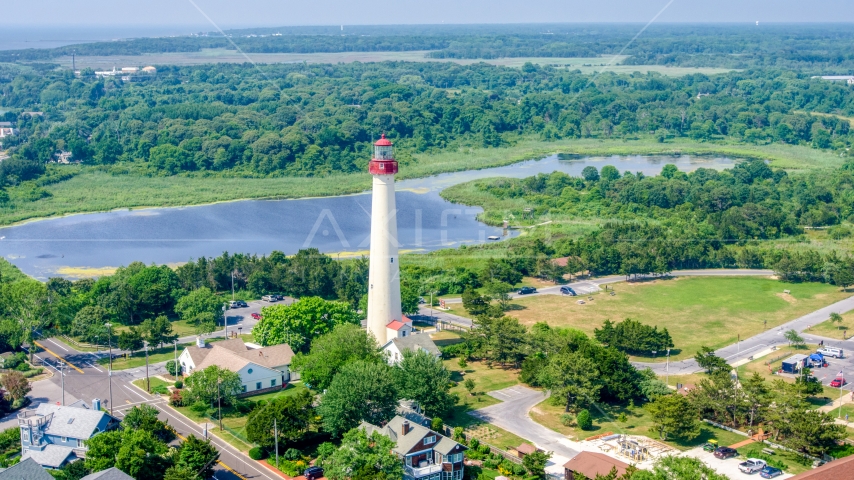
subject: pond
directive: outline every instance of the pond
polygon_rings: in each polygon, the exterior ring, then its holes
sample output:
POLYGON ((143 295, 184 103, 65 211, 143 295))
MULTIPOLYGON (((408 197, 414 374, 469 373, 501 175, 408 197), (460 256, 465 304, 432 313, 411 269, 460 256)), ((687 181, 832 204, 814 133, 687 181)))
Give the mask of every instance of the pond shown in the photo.
MULTIPOLYGON (((356 195, 290 200, 247 200, 190 207, 123 210, 46 219, 0 229, 0 250, 3 256, 27 274, 39 279, 62 276, 70 279, 107 274, 117 267, 134 261, 175 265, 203 256, 218 256, 225 252, 264 255, 276 250, 291 254, 303 248, 316 248, 325 253, 342 256, 367 254, 369 247, 371 196, 368 192, 356 195)), ((480 178, 503 176, 520 178, 558 170, 577 177, 585 166, 615 165, 620 171, 642 172, 647 175, 657 174, 665 164, 672 163, 685 172, 705 168, 722 169, 732 167, 736 161, 730 158, 682 156, 565 157, 553 156, 495 168, 451 173, 397 182, 399 247, 402 252, 421 252, 487 242, 490 236, 502 236, 502 229, 485 225, 475 218, 483 209, 453 204, 441 198, 438 192, 449 186, 480 178)))

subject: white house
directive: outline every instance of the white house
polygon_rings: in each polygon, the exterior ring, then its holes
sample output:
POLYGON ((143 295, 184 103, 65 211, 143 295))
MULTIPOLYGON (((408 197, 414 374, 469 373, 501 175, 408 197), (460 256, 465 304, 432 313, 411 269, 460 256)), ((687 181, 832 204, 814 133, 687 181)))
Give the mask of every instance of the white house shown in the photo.
POLYGON ((382 351, 386 354, 390 364, 397 364, 403 357, 403 352, 407 350, 423 350, 437 358, 441 358, 441 353, 429 335, 425 334, 411 334, 409 335, 392 338, 382 347, 382 351))
POLYGON ((203 339, 199 338, 196 345, 185 348, 179 357, 179 363, 185 374, 189 374, 198 369, 204 369, 213 364, 239 374, 242 382, 244 393, 250 395, 258 394, 281 388, 289 382, 291 377, 289 367, 294 354, 290 346, 286 344, 277 345, 268 347, 252 348, 246 345, 241 338, 232 339, 206 344, 203 339))

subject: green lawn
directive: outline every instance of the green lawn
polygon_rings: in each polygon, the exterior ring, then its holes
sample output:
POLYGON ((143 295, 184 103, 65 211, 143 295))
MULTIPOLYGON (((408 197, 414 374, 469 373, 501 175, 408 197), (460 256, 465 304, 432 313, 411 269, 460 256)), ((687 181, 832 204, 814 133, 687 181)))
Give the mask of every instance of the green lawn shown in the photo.
MULTIPOLYGON (((125 357, 117 358, 112 361, 112 370, 121 370, 133 368, 144 367, 146 363, 145 355, 145 351, 137 351, 131 356, 126 355, 125 357)), ((160 348, 149 349, 148 362, 151 364, 175 359, 175 349, 173 345, 160 348)), ((192 343, 178 344, 178 355, 180 355, 184 347, 192 345, 192 343)), ((109 360, 107 357, 98 359, 98 363, 102 365, 109 365, 109 360)))
POLYGON ((812 461, 801 456, 784 450, 775 450, 775 455, 768 455, 763 453, 761 449, 766 448, 765 445, 754 443, 737 449, 738 452, 746 458, 758 458, 768 461, 771 465, 784 470, 784 472, 796 475, 808 471, 812 469, 812 461))
POLYGON ((150 390, 147 390, 146 385, 146 379, 139 379, 131 382, 136 386, 143 390, 148 391, 151 393, 157 393, 159 388, 161 389, 161 393, 167 389, 165 388, 174 385, 174 382, 168 382, 156 377, 152 377, 149 379, 150 383, 150 390))
MULTIPOLYGON (((616 296, 596 294, 594 300, 582 305, 576 304, 577 298, 547 295, 516 299, 508 314, 519 319, 524 324, 531 325, 537 322, 546 322, 551 325, 577 328, 591 335, 607 319, 617 322, 628 318, 669 330, 676 347, 671 353, 671 360, 677 360, 692 357, 702 345, 718 348, 734 343, 738 337, 744 339, 852 295, 833 286, 819 283, 786 284, 769 278, 753 277, 684 277, 614 285, 616 296), (790 290, 790 294, 784 294, 783 290, 790 290)), ((655 360, 664 361, 664 356, 659 354, 655 360)))
POLYGON ((808 332, 809 333, 836 339, 843 339, 843 334, 845 334, 847 339, 854 335, 854 311, 849 311, 849 312, 842 314, 842 321, 838 323, 831 322, 829 319, 817 325, 811 327, 808 332))
MULTIPOLYGON (((223 421, 224 431, 218 428, 219 425, 217 421, 201 416, 194 412, 188 407, 171 407, 188 418, 194 423, 198 424, 204 422, 215 424, 215 428, 210 429, 209 432, 219 437, 242 452, 246 452, 255 446, 234 434, 228 430, 232 429, 230 419, 224 416, 223 421)), ((242 424, 238 429, 245 425, 245 416, 242 424)))
POLYGON ((261 400, 270 401, 277 398, 291 396, 303 391, 309 390, 301 383, 289 383, 285 389, 274 392, 267 393, 255 396, 246 397, 246 399, 255 402, 261 400))
MULTIPOLYGON (((574 423, 566 427, 561 421, 561 417, 564 413, 564 407, 552 404, 550 398, 533 407, 530 413, 531 418, 541 424, 553 430, 579 441, 592 436, 610 433, 632 435, 642 435, 654 439, 658 439, 659 435, 654 429, 647 413, 644 408, 637 406, 632 407, 601 404, 597 404, 589 409, 593 420, 593 429, 585 431, 580 429, 574 423), (621 413, 626 415, 626 421, 619 420, 621 413)), ((745 439, 743 436, 703 424, 700 435, 696 438, 691 440, 685 440, 670 438, 664 442, 673 447, 684 451, 703 444, 712 439, 718 440, 719 445, 725 446, 734 444, 745 439)))

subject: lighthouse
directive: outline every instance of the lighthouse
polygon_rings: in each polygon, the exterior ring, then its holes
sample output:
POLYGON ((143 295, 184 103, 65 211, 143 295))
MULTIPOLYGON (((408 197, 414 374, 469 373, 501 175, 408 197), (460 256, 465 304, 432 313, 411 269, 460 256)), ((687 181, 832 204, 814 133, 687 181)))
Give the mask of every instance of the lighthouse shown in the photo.
POLYGON ((398 170, 398 164, 394 158, 393 145, 384 135, 374 145, 373 157, 369 164, 369 171, 373 177, 368 301, 367 308, 367 326, 381 347, 390 340, 399 336, 406 336, 411 330, 411 322, 402 315, 399 269, 398 244, 394 177, 398 170))

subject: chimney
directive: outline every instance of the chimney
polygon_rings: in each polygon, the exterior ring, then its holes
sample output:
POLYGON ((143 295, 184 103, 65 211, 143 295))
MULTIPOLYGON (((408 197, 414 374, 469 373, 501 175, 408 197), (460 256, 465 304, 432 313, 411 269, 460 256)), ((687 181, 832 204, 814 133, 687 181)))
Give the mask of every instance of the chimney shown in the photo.
POLYGON ((408 420, 407 420, 402 423, 402 435, 404 436, 409 433, 410 429, 410 424, 408 420))
POLYGON ((205 340, 201 337, 197 337, 196 342, 196 346, 199 348, 205 348, 206 346, 205 340))
POLYGON ((100 411, 101 409, 101 403, 100 399, 96 398, 92 400, 92 410, 96 411, 100 411))

